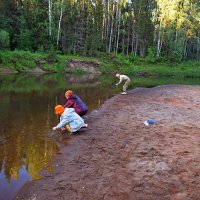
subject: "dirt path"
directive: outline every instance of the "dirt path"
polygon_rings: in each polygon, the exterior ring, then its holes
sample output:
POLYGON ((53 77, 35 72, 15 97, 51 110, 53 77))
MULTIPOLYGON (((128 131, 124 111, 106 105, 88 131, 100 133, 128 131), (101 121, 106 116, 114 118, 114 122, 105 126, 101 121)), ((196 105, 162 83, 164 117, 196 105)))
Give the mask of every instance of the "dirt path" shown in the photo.
POLYGON ((51 173, 46 172, 43 179, 39 181, 34 181, 25 185, 16 197, 16 199, 59 200, 166 200, 200 200, 200 87, 170 85, 168 86, 162 86, 149 89, 140 88, 130 91, 128 95, 118 95, 107 101, 98 112, 93 112, 88 119, 91 128, 83 134, 74 135, 69 145, 61 149, 61 154, 56 157, 54 161, 55 172, 51 173), (146 119, 154 119, 158 122, 155 125, 147 126, 143 124, 146 119))

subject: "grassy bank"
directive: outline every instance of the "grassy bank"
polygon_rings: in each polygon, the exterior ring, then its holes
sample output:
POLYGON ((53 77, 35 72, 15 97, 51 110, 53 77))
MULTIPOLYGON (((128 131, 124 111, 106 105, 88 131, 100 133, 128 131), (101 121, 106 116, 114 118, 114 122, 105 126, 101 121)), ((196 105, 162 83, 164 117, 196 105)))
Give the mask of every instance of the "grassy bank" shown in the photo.
MULTIPOLYGON (((131 55, 127 56, 120 54, 98 53, 96 57, 85 57, 77 55, 63 55, 57 54, 53 52, 47 54, 43 53, 33 53, 26 51, 0 51, 0 67, 16 70, 20 72, 26 72, 26 68, 34 68, 38 67, 45 71, 52 72, 60 72, 64 71, 68 68, 68 64, 70 60, 74 59, 78 60, 91 62, 92 61, 96 61, 100 63, 100 71, 103 73, 117 73, 115 72, 123 73, 131 75, 138 75, 147 76, 151 75, 155 76, 172 76, 195 77, 200 77, 200 63, 191 61, 187 62, 181 62, 169 61, 166 59, 145 58, 141 58, 132 56, 131 55)), ((81 69, 73 73, 82 73, 81 69)))

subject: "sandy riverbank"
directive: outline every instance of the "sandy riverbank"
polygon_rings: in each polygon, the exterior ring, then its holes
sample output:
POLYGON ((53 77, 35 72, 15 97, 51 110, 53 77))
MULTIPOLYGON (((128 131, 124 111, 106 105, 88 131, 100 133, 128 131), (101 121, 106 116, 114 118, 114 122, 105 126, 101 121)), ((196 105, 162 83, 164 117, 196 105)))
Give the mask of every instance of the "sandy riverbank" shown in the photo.
MULTIPOLYGON (((200 200, 200 194, 200 87, 191 86, 169 85, 146 89, 148 88, 137 88, 131 91, 126 95, 117 95, 106 102, 97 112, 93 112, 89 117, 87 121, 91 127, 88 130, 73 136, 69 144, 61 149, 59 155, 54 158, 53 165, 55 170, 51 173, 47 172, 43 173, 44 178, 38 181, 33 181, 28 183, 20 190, 14 199, 61 200, 151 200, 200 200), (144 126, 145 119, 155 119, 157 124, 149 126, 144 126)), ((63 139, 67 139, 66 135, 63 139)))

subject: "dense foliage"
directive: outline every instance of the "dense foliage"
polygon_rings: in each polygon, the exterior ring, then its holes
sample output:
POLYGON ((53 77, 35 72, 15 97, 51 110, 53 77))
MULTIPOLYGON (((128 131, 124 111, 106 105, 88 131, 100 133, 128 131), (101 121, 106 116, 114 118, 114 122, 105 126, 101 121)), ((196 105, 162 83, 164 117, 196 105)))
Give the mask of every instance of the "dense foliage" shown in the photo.
POLYGON ((200 4, 199 0, 1 0, 0 5, 0 49, 14 50, 45 51, 57 50, 63 53, 80 53, 84 55, 95 55, 97 51, 129 54, 142 57, 146 56, 153 60, 160 57, 166 57, 172 60, 200 59, 200 4))

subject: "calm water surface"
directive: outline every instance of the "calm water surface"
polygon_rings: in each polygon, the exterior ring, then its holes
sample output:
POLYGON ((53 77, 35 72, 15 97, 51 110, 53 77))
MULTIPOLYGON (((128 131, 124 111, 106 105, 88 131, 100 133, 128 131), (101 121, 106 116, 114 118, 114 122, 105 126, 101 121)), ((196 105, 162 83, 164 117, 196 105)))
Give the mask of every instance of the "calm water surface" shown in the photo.
POLYGON ((90 112, 95 109, 96 109, 107 99, 115 94, 116 88, 109 85, 105 79, 101 77, 87 76, 89 75, 78 77, 68 76, 53 74, 54 75, 33 76, 17 75, 1 76, 0 79, 0 199, 8 200, 12 198, 22 185, 29 180, 37 179, 41 178, 39 174, 42 169, 45 169, 51 172, 52 168, 50 162, 53 156, 56 155, 59 149, 55 141, 50 135, 52 127, 57 124, 58 120, 57 116, 54 113, 54 108, 56 104, 64 104, 65 102, 64 92, 68 89, 73 89, 87 104, 90 112))
MULTIPOLYGON (((0 200, 7 200, 11 199, 25 182, 35 179, 39 179, 41 170, 45 169, 49 171, 53 170, 50 162, 54 156, 58 153, 59 148, 53 137, 50 137, 52 127, 57 124, 58 120, 57 116, 54 113, 54 106, 57 104, 65 104, 65 99, 64 94, 65 90, 70 89, 74 90, 87 104, 90 112, 95 109, 98 109, 103 102, 108 99, 121 90, 122 86, 116 87, 114 83, 119 82, 116 78, 110 75, 97 77, 88 75, 80 76, 70 76, 55 74, 50 75, 33 76, 21 75, 14 75, 0 76, 0 200)), ((186 79, 168 78, 162 79, 154 77, 149 78, 143 77, 132 77, 132 81, 130 89, 139 86, 154 86, 162 84, 177 83, 191 84, 198 85, 200 81, 192 79, 186 79)))

